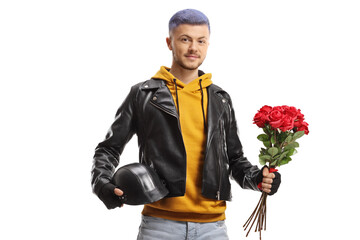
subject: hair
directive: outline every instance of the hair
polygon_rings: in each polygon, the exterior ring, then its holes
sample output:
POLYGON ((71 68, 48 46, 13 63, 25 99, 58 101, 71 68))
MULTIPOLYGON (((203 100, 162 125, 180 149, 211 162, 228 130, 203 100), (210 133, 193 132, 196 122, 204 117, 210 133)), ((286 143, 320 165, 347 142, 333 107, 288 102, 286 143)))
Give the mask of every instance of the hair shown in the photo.
POLYGON ((185 9, 179 11, 172 16, 169 22, 169 33, 171 33, 173 29, 177 27, 182 24, 201 25, 207 25, 210 33, 210 24, 208 19, 205 14, 197 10, 193 9, 185 9))

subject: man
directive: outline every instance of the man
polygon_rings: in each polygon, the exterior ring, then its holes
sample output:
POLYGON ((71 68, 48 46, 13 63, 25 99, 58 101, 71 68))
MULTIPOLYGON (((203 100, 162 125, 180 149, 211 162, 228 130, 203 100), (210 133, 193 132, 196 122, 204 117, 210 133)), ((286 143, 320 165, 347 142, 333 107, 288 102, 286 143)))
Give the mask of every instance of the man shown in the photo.
POLYGON ((230 175, 243 188, 263 191, 272 194, 276 192, 279 185, 280 175, 269 172, 266 167, 261 170, 252 164, 244 157, 241 143, 238 137, 235 117, 230 97, 225 91, 212 83, 211 74, 206 74, 198 69, 206 57, 210 36, 210 26, 207 17, 197 10, 188 9, 177 12, 169 21, 169 36, 166 40, 168 48, 172 51, 173 59, 171 68, 162 66, 152 79, 133 86, 129 94, 117 112, 115 120, 103 142, 99 143, 95 151, 92 179, 93 190, 109 209, 122 206, 118 196, 122 196, 123 192, 110 183, 111 176, 119 163, 119 158, 125 145, 135 133, 138 137, 140 162, 154 168, 169 190, 168 196, 154 203, 145 205, 142 213, 143 219, 139 231, 138 239, 228 239, 224 222, 225 217, 226 201, 231 200, 230 175))

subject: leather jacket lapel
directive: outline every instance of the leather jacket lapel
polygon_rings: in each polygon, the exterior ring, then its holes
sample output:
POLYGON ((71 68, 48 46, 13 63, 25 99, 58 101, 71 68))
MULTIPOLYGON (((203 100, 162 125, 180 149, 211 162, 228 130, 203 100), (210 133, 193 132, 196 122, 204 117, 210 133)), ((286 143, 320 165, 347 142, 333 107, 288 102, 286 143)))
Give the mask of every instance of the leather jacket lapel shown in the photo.
POLYGON ((176 108, 170 91, 167 87, 163 80, 158 80, 150 79, 149 81, 145 82, 141 88, 143 90, 153 90, 157 89, 153 95, 151 96, 150 103, 154 105, 154 106, 171 115, 177 118, 178 116, 176 108))

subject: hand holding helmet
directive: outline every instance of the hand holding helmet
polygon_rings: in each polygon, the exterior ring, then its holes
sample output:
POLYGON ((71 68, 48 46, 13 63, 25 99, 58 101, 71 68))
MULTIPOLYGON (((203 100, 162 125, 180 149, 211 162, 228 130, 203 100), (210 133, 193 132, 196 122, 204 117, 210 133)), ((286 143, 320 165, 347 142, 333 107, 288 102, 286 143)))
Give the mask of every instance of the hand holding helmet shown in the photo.
POLYGON ((123 205, 122 197, 124 192, 111 183, 108 183, 104 185, 100 192, 99 197, 103 202, 108 209, 113 209, 117 207, 122 207, 123 205))
POLYGON ((138 163, 133 163, 121 167, 116 171, 112 178, 111 183, 114 185, 113 192, 115 187, 121 191, 117 191, 122 198, 122 203, 130 205, 141 205, 151 203, 159 200, 165 197, 169 193, 163 182, 156 173, 154 169, 144 164, 138 163))
POLYGON ((146 165, 138 163, 132 163, 119 168, 114 174, 111 181, 103 186, 100 192, 99 197, 109 210, 117 207, 121 207, 125 204, 132 205, 139 205, 151 203, 160 200, 168 194, 168 191, 165 186, 156 173, 152 168, 146 165))

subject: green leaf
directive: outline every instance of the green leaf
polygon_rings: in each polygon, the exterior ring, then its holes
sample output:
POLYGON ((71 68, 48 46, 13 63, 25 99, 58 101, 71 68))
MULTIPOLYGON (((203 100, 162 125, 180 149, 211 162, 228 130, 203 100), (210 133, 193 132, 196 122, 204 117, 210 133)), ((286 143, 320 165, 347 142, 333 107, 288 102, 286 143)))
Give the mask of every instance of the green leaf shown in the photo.
POLYGON ((288 163, 292 160, 290 157, 286 157, 282 159, 282 160, 278 162, 278 166, 284 165, 288 163))
POLYGON ((269 140, 269 136, 265 134, 261 134, 259 135, 258 135, 257 139, 264 142, 264 141, 268 141, 269 140))
POLYGON ((271 160, 271 156, 269 155, 261 155, 260 153, 259 157, 259 161, 261 165, 265 165, 267 161, 270 161, 271 160))
POLYGON ((271 143, 273 144, 277 143, 276 142, 274 134, 271 138, 271 143))
POLYGON ((266 163, 266 161, 262 159, 259 158, 259 162, 261 165, 265 165, 266 163))
POLYGON ((267 160, 271 160, 271 156, 269 155, 262 155, 258 157, 260 158, 258 159, 267 160))
POLYGON ((261 148, 260 151, 260 155, 266 155, 267 153, 267 152, 265 148, 261 148))
POLYGON ((290 150, 290 149, 299 147, 299 143, 295 142, 292 142, 290 143, 284 147, 284 151, 290 150))
POLYGON ((286 143, 290 143, 292 140, 292 136, 290 135, 288 136, 287 137, 285 140, 286 143))
POLYGON ((290 151, 286 151, 284 152, 280 155, 279 160, 280 162, 289 152, 290 151))
POLYGON ((299 132, 295 132, 293 137, 293 141, 294 140, 298 139, 304 135, 304 131, 297 131, 299 132))
POLYGON ((294 148, 290 149, 289 150, 287 156, 289 156, 289 157, 297 153, 297 150, 294 148))
POLYGON ((271 144, 270 141, 264 141, 263 143, 265 147, 269 148, 270 146, 271 148, 271 144))
POLYGON ((271 166, 276 166, 277 165, 277 161, 274 161, 269 164, 271 166))
POLYGON ((278 149, 276 147, 272 147, 268 149, 268 153, 272 156, 274 156, 278 153, 278 149))

